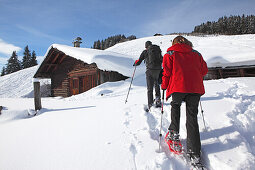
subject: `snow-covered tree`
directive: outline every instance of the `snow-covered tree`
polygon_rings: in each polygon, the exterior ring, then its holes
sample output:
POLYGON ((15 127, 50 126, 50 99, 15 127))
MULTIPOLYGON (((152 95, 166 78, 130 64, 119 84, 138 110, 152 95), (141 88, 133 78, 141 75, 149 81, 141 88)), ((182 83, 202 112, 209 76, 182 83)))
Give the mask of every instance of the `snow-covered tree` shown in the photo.
POLYGON ((233 16, 231 15, 230 17, 226 17, 226 16, 219 18, 217 22, 211 22, 207 21, 206 23, 202 23, 201 25, 195 26, 193 33, 197 33, 214 34, 225 34, 229 35, 248 34, 254 34, 255 32, 255 24, 254 26, 255 21, 255 17, 254 15, 244 16, 246 15, 238 16, 233 16))
POLYGON ((21 70, 20 60, 19 62, 18 57, 15 50, 14 52, 13 50, 12 56, 9 58, 5 72, 7 74, 8 74, 21 70))
POLYGON ((30 67, 37 65, 38 65, 36 57, 36 54, 34 50, 32 53, 32 55, 30 63, 30 67))
POLYGON ((108 48, 118 43, 130 40, 136 39, 136 36, 132 35, 128 37, 127 37, 124 35, 117 35, 109 37, 107 39, 103 40, 100 41, 100 40, 94 42, 93 48, 95 49, 99 49, 103 50, 108 48))
POLYGON ((1 76, 4 76, 6 74, 5 69, 5 67, 3 67, 1 72, 1 76))
POLYGON ((24 54, 21 65, 22 65, 22 69, 28 68, 32 66, 30 65, 31 57, 31 51, 30 53, 29 49, 27 45, 24 50, 24 53, 22 54, 24 54))

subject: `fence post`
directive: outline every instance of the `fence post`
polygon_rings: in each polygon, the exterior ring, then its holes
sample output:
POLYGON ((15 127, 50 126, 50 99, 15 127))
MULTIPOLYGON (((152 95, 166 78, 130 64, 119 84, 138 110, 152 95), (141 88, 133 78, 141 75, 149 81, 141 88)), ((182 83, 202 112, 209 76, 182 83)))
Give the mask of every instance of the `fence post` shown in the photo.
POLYGON ((1 112, 3 108, 3 106, 0 106, 0 114, 1 116, 1 112))
POLYGON ((34 79, 33 83, 34 87, 34 97, 35 111, 40 110, 42 108, 41 103, 41 97, 40 88, 40 84, 39 80, 35 79, 34 79))

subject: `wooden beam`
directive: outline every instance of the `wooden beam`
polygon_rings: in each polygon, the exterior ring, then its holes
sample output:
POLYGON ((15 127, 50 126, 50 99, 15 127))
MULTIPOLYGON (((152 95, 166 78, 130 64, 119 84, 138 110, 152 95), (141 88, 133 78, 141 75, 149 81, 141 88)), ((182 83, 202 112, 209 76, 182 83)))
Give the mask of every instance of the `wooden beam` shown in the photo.
POLYGON ((38 81, 39 82, 34 82, 34 99, 35 107, 35 111, 40 110, 42 108, 41 101, 40 86, 40 82, 38 81))
POLYGON ((57 69, 58 65, 56 65, 52 71, 53 72, 57 69))
POLYGON ((240 69, 239 70, 240 76, 243 77, 245 76, 245 72, 243 68, 242 68, 240 69))
POLYGON ((50 54, 48 56, 46 60, 46 62, 48 62, 54 52, 54 48, 52 48, 52 50, 50 54))
POLYGON ((38 78, 50 78, 50 75, 44 72, 40 72, 37 77, 38 78))
POLYGON ((0 106, 0 114, 1 116, 1 112, 3 108, 3 106, 0 106))
POLYGON ((57 69, 58 65, 60 65, 64 59, 67 55, 63 54, 62 59, 61 57, 58 63, 59 64, 56 64, 55 68, 51 71, 53 72, 57 69))
POLYGON ((52 66, 55 66, 56 68, 57 64, 47 64, 44 66, 48 66, 47 70, 45 71, 48 72, 52 66))
POLYGON ((222 69, 217 70, 219 71, 220 77, 220 78, 224 78, 224 74, 222 69))
POLYGON ((64 59, 67 55, 64 54, 60 60, 59 63, 60 65, 64 59))
POLYGON ((51 64, 45 64, 45 66, 56 66, 58 64, 53 64, 49 63, 51 64))
POLYGON ((60 54, 61 53, 57 53, 57 54, 54 58, 51 63, 54 64, 52 63, 56 63, 55 62, 59 56, 60 54))

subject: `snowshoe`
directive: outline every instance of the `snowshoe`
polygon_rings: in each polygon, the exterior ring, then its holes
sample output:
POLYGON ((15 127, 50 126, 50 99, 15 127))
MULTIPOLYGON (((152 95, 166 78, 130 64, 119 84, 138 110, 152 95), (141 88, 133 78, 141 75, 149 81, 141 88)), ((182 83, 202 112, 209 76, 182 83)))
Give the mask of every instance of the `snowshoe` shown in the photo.
POLYGON ((147 105, 149 106, 144 105, 144 110, 145 112, 149 112, 151 107, 153 106, 151 105, 147 105))
POLYGON ((155 105, 156 108, 160 108, 162 105, 160 97, 156 97, 156 99, 154 99, 155 105))
POLYGON ((170 131, 166 134, 165 139, 165 140, 169 147, 169 150, 174 153, 178 155, 182 154, 183 152, 183 148, 181 142, 179 138, 179 134, 173 131, 170 131))
POLYGON ((194 169, 199 170, 206 170, 206 169, 202 163, 201 158, 199 155, 195 155, 191 153, 187 153, 188 158, 191 164, 194 168, 194 169))
POLYGON ((160 108, 162 105, 161 101, 159 100, 157 101, 156 102, 156 108, 160 108))

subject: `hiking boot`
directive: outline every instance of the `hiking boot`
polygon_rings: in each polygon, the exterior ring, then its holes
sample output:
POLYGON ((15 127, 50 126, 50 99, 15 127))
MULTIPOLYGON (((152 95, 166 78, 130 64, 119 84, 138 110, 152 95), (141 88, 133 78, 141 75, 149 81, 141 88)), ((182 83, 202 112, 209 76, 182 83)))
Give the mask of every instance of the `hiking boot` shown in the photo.
POLYGON ((166 139, 169 140, 173 141, 178 142, 180 141, 179 137, 180 137, 179 133, 177 133, 177 132, 173 130, 169 130, 169 133, 166 139))
POLYGON ((156 102, 156 108, 162 107, 161 106, 162 104, 160 100, 159 100, 157 101, 156 102))
POLYGON ((156 106, 156 108, 161 107, 161 103, 162 105, 161 100, 159 97, 157 97, 155 102, 156 106))
POLYGON ((148 104, 148 108, 150 111, 150 108, 154 105, 152 104, 148 104))

